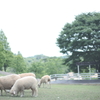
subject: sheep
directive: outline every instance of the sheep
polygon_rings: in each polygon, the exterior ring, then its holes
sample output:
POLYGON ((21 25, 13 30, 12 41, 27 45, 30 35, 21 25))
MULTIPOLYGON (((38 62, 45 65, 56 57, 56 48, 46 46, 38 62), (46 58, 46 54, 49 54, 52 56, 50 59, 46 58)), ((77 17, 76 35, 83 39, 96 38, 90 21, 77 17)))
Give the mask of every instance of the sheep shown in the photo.
POLYGON ((44 83, 47 84, 49 84, 50 85, 50 89, 51 87, 50 81, 51 83, 51 77, 48 75, 44 75, 41 79, 39 83, 38 84, 39 89, 41 85, 43 82, 43 86, 44 88, 44 83))
POLYGON ((2 91, 3 89, 6 93, 6 89, 9 89, 7 90, 11 89, 11 88, 14 84, 16 80, 20 78, 20 76, 16 74, 10 74, 12 75, 1 76, 0 79, 0 85, 1 95, 3 95, 2 91))
POLYGON ((23 73, 22 74, 18 74, 22 79, 22 77, 31 76, 36 77, 34 73, 23 73))
POLYGON ((17 95, 18 96, 19 91, 20 93, 20 97, 23 97, 24 95, 24 89, 31 89, 32 91, 32 96, 37 97, 38 95, 37 83, 37 79, 35 77, 31 76, 27 76, 22 78, 21 78, 17 80, 11 89, 10 92, 11 95, 17 95))

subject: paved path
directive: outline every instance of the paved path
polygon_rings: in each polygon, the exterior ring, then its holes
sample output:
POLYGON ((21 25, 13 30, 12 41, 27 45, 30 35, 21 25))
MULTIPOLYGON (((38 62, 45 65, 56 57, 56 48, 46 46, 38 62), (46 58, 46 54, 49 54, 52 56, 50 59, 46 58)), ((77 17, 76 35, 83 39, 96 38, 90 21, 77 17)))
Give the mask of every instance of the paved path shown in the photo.
POLYGON ((9 75, 13 73, 8 72, 0 71, 0 74, 3 75, 9 75))
POLYGON ((57 81, 52 81, 51 84, 100 84, 100 80, 55 80, 57 81))

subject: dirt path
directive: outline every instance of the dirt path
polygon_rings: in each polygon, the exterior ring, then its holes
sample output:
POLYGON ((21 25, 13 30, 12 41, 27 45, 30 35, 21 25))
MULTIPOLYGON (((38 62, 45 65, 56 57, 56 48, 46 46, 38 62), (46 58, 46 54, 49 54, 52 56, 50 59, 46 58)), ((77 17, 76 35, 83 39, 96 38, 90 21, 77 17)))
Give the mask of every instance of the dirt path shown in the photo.
POLYGON ((8 72, 0 71, 0 74, 3 75, 9 75, 13 73, 8 72))

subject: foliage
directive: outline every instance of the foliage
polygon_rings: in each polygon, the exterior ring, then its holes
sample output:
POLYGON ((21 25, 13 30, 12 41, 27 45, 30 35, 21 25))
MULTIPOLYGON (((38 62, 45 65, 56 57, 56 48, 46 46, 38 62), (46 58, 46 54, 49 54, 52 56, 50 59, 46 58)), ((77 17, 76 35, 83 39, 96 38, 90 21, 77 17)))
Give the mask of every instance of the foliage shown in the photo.
POLYGON ((44 75, 44 70, 45 70, 44 66, 41 61, 36 61, 38 62, 33 62, 32 65, 33 66, 29 68, 29 72, 34 72, 35 73, 37 78, 39 78, 44 75))
MULTIPOLYGON (((100 13, 98 12, 94 12, 90 13, 83 13, 77 16, 76 15, 75 21, 70 24, 71 23, 67 23, 64 27, 59 36, 57 39, 57 43, 59 47, 60 48, 62 53, 66 54, 70 55, 69 58, 66 59, 64 64, 68 65, 72 71, 77 72, 77 70, 76 63, 79 62, 96 62, 96 63, 100 62, 100 54, 99 56, 100 52, 100 13)), ((91 66, 100 72, 100 63, 97 65, 93 65, 91 66)), ((88 69, 84 66, 81 67, 81 73, 83 70, 84 69, 88 69)), ((89 70, 85 70, 87 71, 89 70)))
POLYGON ((0 70, 3 70, 3 67, 6 72, 6 68, 10 66, 11 60, 12 55, 13 55, 9 46, 9 42, 8 44, 7 39, 3 31, 4 30, 0 30, 0 70))
POLYGON ((3 65, 4 63, 3 64, 4 60, 4 51, 3 46, 1 40, 0 42, 0 70, 2 70, 3 65))
POLYGON ((50 74, 49 75, 57 73, 55 74, 58 74, 65 73, 65 69, 67 69, 67 67, 61 64, 63 63, 63 62, 61 58, 60 57, 56 58, 58 57, 50 57, 52 58, 48 58, 45 64, 46 66, 46 73, 50 74), (64 69, 64 70, 63 71, 63 69, 64 69))
POLYGON ((17 55, 13 55, 13 59, 12 63, 13 67, 12 65, 13 71, 13 72, 17 73, 21 73, 26 72, 26 64, 20 52, 19 51, 17 55))
POLYGON ((47 75, 56 74, 66 73, 66 71, 68 68, 64 65, 61 64, 63 63, 62 59, 57 57, 58 58, 54 57, 47 57, 49 58, 38 60, 33 62, 31 67, 29 67, 29 73, 31 71, 35 73, 38 78, 42 77, 44 75, 49 74, 47 75))

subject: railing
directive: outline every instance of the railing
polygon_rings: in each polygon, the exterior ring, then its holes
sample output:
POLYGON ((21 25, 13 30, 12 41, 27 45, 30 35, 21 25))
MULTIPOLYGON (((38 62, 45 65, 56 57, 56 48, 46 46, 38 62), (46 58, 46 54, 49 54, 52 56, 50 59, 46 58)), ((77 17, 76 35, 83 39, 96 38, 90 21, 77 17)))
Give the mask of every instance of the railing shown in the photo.
POLYGON ((81 74, 77 73, 69 73, 67 74, 54 74, 50 75, 51 77, 51 79, 60 80, 95 80, 93 79, 97 80, 95 79, 100 79, 100 73, 79 73, 81 74))

